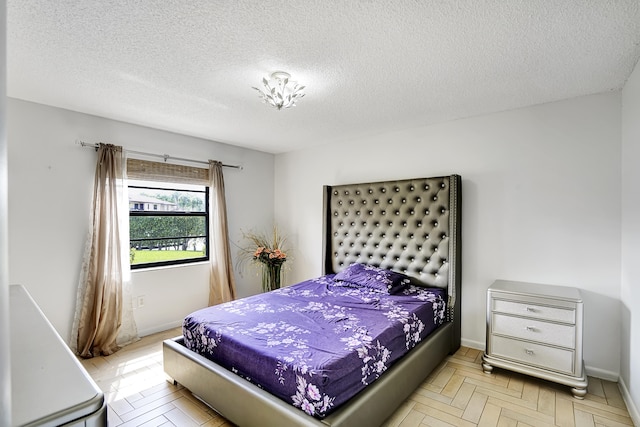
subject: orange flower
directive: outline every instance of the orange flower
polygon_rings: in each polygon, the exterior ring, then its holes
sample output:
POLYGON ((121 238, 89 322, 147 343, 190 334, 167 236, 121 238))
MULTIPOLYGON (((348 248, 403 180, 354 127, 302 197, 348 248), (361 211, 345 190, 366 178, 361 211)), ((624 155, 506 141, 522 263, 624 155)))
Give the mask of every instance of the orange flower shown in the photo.
POLYGON ((270 258, 283 259, 285 259, 287 255, 279 249, 275 249, 273 253, 270 256, 270 258))

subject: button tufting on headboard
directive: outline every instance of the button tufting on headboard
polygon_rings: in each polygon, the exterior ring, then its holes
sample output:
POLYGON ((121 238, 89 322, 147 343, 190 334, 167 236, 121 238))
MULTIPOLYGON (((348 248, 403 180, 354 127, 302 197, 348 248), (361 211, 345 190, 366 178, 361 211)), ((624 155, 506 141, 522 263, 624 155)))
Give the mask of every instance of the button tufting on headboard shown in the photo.
POLYGON ((445 260, 450 250, 450 208, 451 198, 450 183, 454 176, 335 186, 327 188, 325 203, 332 216, 326 225, 326 235, 332 238, 325 243, 327 253, 332 255, 325 265, 326 273, 337 272, 354 262, 366 263, 405 272, 429 286, 447 286, 450 264, 445 260), (361 209, 360 206, 374 206, 376 209, 361 209), (436 242, 431 241, 429 236, 439 236, 436 242), (433 243, 425 245, 425 240, 433 243))

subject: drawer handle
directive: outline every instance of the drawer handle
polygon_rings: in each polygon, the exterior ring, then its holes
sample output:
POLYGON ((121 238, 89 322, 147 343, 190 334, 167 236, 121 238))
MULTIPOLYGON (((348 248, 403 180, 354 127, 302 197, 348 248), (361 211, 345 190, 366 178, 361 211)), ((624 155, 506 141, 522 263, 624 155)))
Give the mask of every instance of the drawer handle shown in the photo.
POLYGON ((536 328, 532 326, 526 326, 525 329, 530 332, 535 332, 536 330, 536 328))
POLYGON ((534 351, 530 349, 525 349, 525 353, 528 355, 534 355, 534 351))
POLYGON ((536 312, 536 309, 532 307, 526 307, 526 311, 529 312, 536 312))

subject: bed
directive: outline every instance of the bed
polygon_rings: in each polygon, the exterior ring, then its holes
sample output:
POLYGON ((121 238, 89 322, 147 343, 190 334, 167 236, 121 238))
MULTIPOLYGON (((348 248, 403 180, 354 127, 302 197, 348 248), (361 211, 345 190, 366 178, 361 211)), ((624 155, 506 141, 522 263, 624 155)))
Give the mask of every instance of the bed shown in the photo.
MULTIPOLYGON (((163 346, 164 370, 174 382, 180 383, 230 421, 240 426, 373 426, 382 424, 445 357, 458 349, 460 341, 460 178, 459 175, 333 186, 324 186, 323 221, 323 275, 309 282, 325 281, 323 289, 333 291, 334 275, 344 275, 354 265, 369 266, 403 274, 411 279, 411 288, 438 288, 443 290, 444 321, 399 359, 394 361, 389 367, 344 403, 337 404, 322 418, 316 418, 246 379, 249 375, 213 362, 203 355, 187 348, 184 336, 164 341, 163 346)), ((294 292, 296 285, 275 292, 281 294, 294 292)))

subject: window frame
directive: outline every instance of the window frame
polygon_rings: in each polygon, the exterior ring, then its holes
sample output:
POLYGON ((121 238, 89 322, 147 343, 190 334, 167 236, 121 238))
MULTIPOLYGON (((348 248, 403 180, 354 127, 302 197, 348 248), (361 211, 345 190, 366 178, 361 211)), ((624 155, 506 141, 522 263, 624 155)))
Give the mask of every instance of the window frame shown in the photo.
MULTIPOLYGON (((127 190, 134 189, 142 189, 200 193, 204 193, 204 212, 196 212, 152 210, 145 211, 143 204, 141 211, 134 207, 133 211, 128 205, 128 220, 130 229, 131 217, 143 217, 148 216, 159 217, 204 217, 205 225, 205 236, 176 236, 161 238, 137 239, 131 239, 131 232, 129 229, 129 250, 132 250, 132 243, 137 241, 152 240, 174 239, 179 238, 205 238, 205 254, 201 257, 186 258, 180 259, 137 264, 132 264, 129 257, 129 265, 131 270, 140 270, 158 267, 164 267, 205 262, 210 260, 210 230, 209 223, 210 215, 209 196, 210 190, 209 186, 197 184, 192 184, 201 187, 205 190, 186 190, 183 188, 177 188, 182 184, 165 181, 154 181, 158 184, 157 186, 145 185, 140 185, 127 183, 127 190)), ((146 181, 142 179, 133 179, 133 181, 146 181)))

